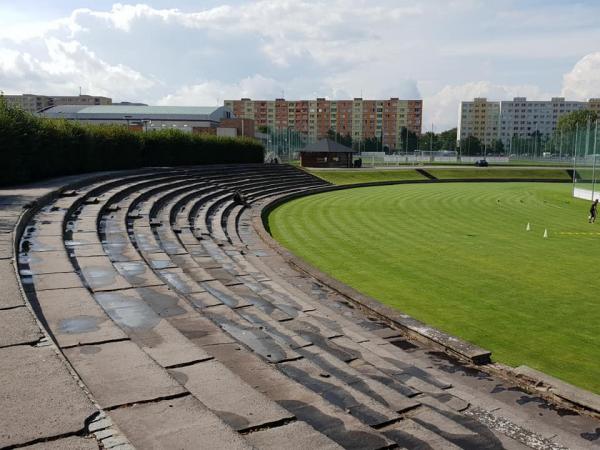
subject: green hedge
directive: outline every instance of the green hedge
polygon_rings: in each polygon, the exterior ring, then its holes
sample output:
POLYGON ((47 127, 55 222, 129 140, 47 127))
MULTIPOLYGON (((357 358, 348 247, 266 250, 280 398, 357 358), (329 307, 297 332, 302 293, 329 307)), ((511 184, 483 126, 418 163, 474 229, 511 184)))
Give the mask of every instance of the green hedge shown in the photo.
POLYGON ((151 166, 173 166, 230 163, 262 163, 264 150, 261 144, 249 138, 227 138, 187 133, 175 130, 141 132, 128 129, 121 125, 82 125, 72 121, 39 118, 14 107, 7 106, 0 96, 0 186, 31 181, 52 177, 94 171, 129 169, 151 166))

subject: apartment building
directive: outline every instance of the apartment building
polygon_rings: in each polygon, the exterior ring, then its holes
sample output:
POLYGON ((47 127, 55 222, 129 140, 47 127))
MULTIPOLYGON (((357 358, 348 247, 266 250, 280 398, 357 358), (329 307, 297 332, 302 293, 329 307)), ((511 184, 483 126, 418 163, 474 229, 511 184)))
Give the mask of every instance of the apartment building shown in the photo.
POLYGON ((538 134, 543 137, 550 137, 556 129, 560 117, 565 114, 575 111, 585 109, 589 106, 588 102, 568 101, 561 97, 557 97, 553 98, 549 101, 528 101, 523 97, 517 97, 510 101, 504 101, 500 102, 501 117, 499 138, 507 149, 511 147, 511 139, 515 136, 521 138, 526 138, 538 134))
POLYGON ((568 101, 561 97, 555 97, 548 101, 528 100, 524 97, 516 97, 508 101, 489 101, 485 98, 476 98, 472 101, 461 101, 458 128, 458 140, 463 140, 470 136, 475 136, 486 145, 490 145, 496 140, 501 140, 506 149, 510 149, 512 137, 527 138, 537 134, 546 139, 553 134, 557 127, 560 117, 571 112, 586 109, 594 110, 600 114, 600 99, 591 99, 587 101, 568 101))
POLYGON ((276 130, 291 129, 307 135, 308 142, 314 142, 327 136, 328 131, 332 130, 342 135, 350 135, 356 143, 368 138, 382 139, 384 145, 391 149, 401 147, 401 132, 404 127, 420 136, 422 121, 422 100, 401 100, 397 97, 386 100, 365 100, 361 98, 350 100, 327 100, 323 97, 312 100, 287 100, 280 98, 273 100, 252 100, 246 97, 240 100, 225 100, 224 105, 232 110, 235 116, 241 118, 254 119, 256 127, 267 126, 276 130))
POLYGON ((35 113, 50 107, 62 105, 84 105, 88 106, 103 105, 108 105, 112 104, 112 99, 107 97, 86 95, 70 96, 51 96, 31 94, 24 94, 20 95, 4 95, 5 102, 10 105, 17 106, 30 113, 35 113))
POLYGON ((588 103, 588 107, 590 110, 595 111, 598 115, 600 118, 600 98, 591 98, 588 103))
POLYGON ((485 98, 476 98, 472 101, 461 101, 458 128, 458 140, 462 141, 470 136, 475 136, 485 145, 490 145, 498 138, 498 134, 500 113, 500 102, 489 101, 485 98))

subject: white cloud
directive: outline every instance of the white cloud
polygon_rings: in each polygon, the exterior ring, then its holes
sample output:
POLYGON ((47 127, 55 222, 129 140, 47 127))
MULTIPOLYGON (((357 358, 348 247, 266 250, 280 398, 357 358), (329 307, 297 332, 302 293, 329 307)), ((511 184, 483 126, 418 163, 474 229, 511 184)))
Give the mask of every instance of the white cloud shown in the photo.
POLYGON ((34 56, 29 52, 0 48, 0 84, 7 93, 37 92, 46 93, 62 93, 67 92, 76 93, 80 86, 85 93, 90 93, 117 97, 122 96, 129 97, 140 93, 152 87, 156 83, 138 72, 126 66, 120 64, 112 65, 99 58, 90 50, 76 41, 63 41, 51 37, 44 40, 45 54, 40 58, 34 56))
POLYGON ((30 21, 0 27, 0 88, 7 92, 74 93, 79 85, 88 93, 109 95, 115 99, 165 104, 213 104, 226 98, 272 98, 281 96, 284 89, 286 98, 351 98, 363 94, 363 98, 424 98, 424 129, 434 122, 438 130, 455 126, 459 102, 479 95, 497 99, 517 97, 544 98, 559 91, 561 77, 582 54, 587 54, 563 77, 563 96, 576 97, 600 96, 599 53, 600 31, 594 20, 600 13, 600 6, 552 4, 540 12, 539 5, 528 0, 521 2, 486 2, 482 0, 300 0, 211 1, 208 8, 187 3, 186 9, 160 8, 142 4, 115 4, 108 9, 78 8, 51 22, 32 16, 30 21))
POLYGON ((207 106, 220 104, 227 99, 237 99, 241 97, 260 98, 272 98, 279 97, 282 92, 282 88, 280 84, 273 79, 258 74, 251 77, 242 79, 239 83, 229 84, 218 81, 206 81, 197 84, 184 86, 178 89, 174 94, 170 94, 162 98, 158 102, 159 105, 184 105, 188 106, 199 105, 207 106))
POLYGON ((543 93, 539 87, 534 85, 503 85, 495 84, 489 81, 480 81, 467 83, 460 85, 447 85, 435 94, 425 97, 423 101, 424 118, 423 119, 423 127, 424 131, 429 130, 433 122, 436 131, 440 131, 451 128, 456 127, 458 122, 458 113, 460 102, 471 100, 476 97, 485 97, 489 100, 507 100, 517 96, 522 97, 527 97, 531 99, 541 99, 550 97, 548 93, 543 93))
POLYGON ((569 99, 586 100, 590 98, 596 98, 600 97, 600 52, 595 52, 585 56, 576 63, 572 70, 563 76, 563 82, 562 95, 569 99))

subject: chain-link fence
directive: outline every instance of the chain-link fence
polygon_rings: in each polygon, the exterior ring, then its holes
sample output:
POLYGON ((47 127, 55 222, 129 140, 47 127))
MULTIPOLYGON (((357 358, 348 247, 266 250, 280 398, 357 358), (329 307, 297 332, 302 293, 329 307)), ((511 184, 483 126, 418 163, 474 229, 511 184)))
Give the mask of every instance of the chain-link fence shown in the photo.
POLYGON ((598 184, 600 176, 600 133, 598 120, 594 122, 590 122, 585 126, 579 126, 572 132, 567 134, 568 150, 572 159, 574 172, 573 181, 573 195, 576 197, 590 200, 600 198, 600 184, 598 184))

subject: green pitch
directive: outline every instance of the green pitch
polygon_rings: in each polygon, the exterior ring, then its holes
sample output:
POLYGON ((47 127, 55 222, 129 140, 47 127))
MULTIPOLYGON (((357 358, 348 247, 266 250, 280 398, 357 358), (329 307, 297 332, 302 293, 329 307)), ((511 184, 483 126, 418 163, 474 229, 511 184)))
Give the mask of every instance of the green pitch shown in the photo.
MULTIPOLYGON (((529 179, 557 179, 570 180, 569 175, 565 169, 544 169, 516 167, 497 167, 479 168, 471 167, 443 168, 427 167, 426 171, 438 179, 475 178, 506 178, 529 179)), ((311 173, 333 184, 341 185, 374 182, 413 180, 424 180, 428 178, 413 169, 408 168, 400 170, 386 169, 379 169, 328 170, 318 169, 304 169, 311 173)))
POLYGON ((600 222, 591 226, 587 220, 588 202, 571 198, 571 184, 498 183, 441 184, 401 185, 351 189, 300 198, 278 207, 268 218, 273 236, 293 252, 334 277, 379 300, 431 325, 493 351, 494 359, 514 366, 525 364, 600 394, 600 303, 598 258, 600 254, 600 222), (549 238, 543 239, 544 228, 548 230, 549 238), (529 221, 532 231, 525 231, 529 221))

